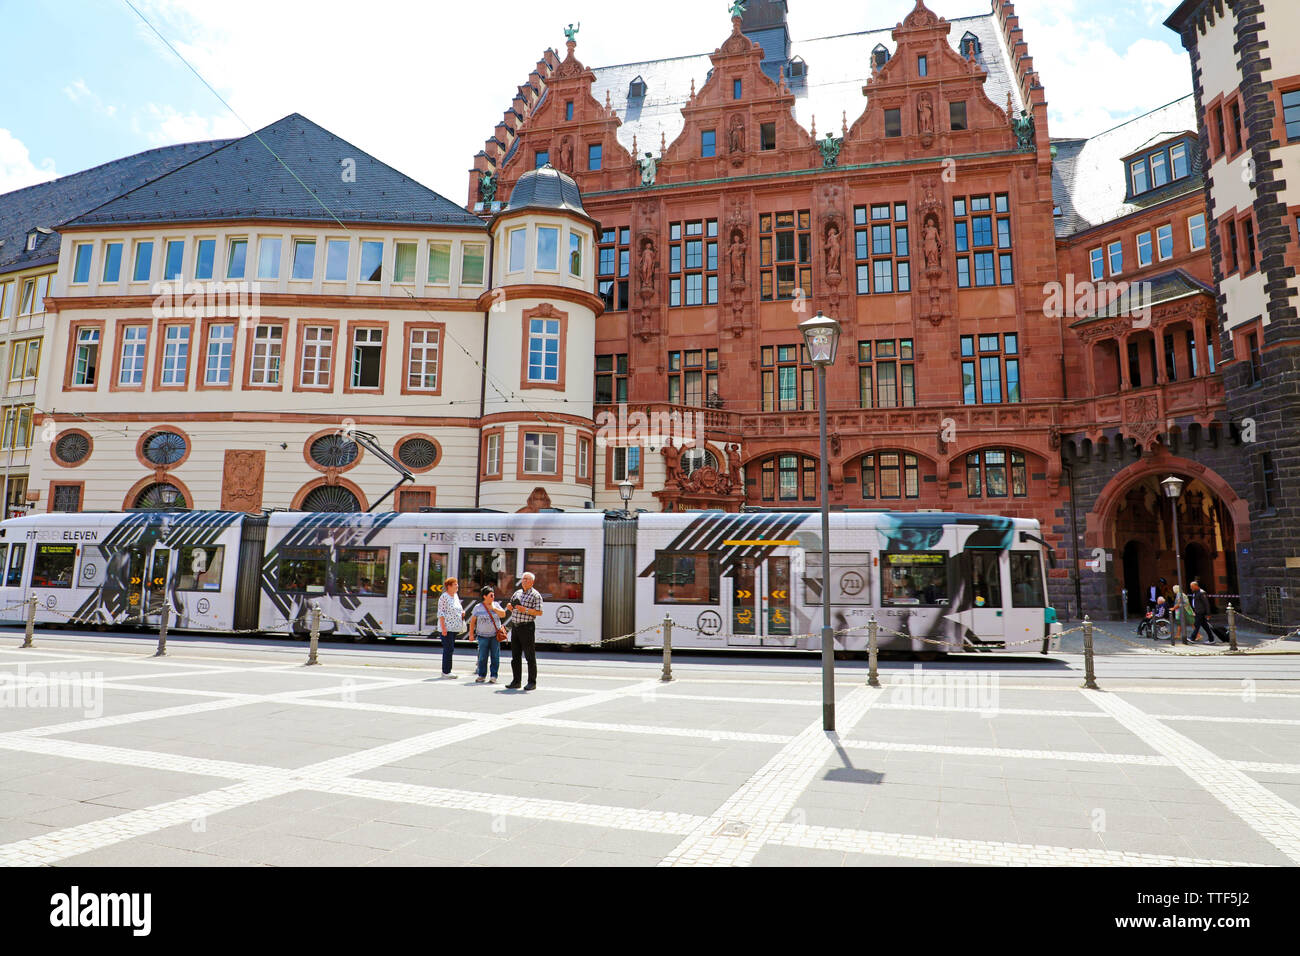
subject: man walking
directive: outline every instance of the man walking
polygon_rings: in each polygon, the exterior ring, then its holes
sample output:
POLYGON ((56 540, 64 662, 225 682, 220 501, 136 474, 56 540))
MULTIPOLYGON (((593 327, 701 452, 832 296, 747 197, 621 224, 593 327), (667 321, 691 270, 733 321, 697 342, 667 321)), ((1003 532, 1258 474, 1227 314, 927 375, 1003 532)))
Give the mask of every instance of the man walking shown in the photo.
POLYGON ((1210 626, 1209 619, 1209 602, 1205 593, 1201 588, 1198 581, 1193 580, 1189 587, 1190 606, 1194 617, 1194 629, 1189 639, 1183 643, 1197 642, 1197 636, 1203 627, 1207 635, 1207 643, 1213 643, 1215 636, 1210 626))
POLYGON ((512 596, 506 607, 510 614, 513 627, 510 639, 512 648, 512 680, 506 689, 519 689, 521 680, 521 658, 526 657, 528 669, 528 683, 522 688, 527 691, 535 690, 537 669, 535 651, 536 619, 542 615, 543 603, 541 594, 533 586, 536 575, 526 571, 521 578, 521 586, 512 596))

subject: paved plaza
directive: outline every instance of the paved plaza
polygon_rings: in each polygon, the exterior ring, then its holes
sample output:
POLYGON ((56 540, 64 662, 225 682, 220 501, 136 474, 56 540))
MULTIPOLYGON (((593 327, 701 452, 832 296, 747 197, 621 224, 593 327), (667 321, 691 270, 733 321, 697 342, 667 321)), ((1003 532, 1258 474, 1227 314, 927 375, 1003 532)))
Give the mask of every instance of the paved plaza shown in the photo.
POLYGON ((821 730, 820 677, 815 658, 677 657, 669 684, 653 656, 543 653, 538 690, 526 694, 495 685, 473 683, 469 650, 457 650, 457 680, 439 679, 437 655, 428 647, 323 645, 320 666, 306 667, 303 644, 172 639, 167 658, 154 658, 149 638, 38 632, 35 649, 19 649, 21 633, 0 633, 0 862, 10 865, 369 866, 440 865, 1296 865, 1300 856, 1300 656, 1173 657, 1128 651, 1098 659, 1102 692, 1082 690, 1078 655, 882 664, 880 689, 867 687, 864 662, 838 664, 837 735, 821 730))

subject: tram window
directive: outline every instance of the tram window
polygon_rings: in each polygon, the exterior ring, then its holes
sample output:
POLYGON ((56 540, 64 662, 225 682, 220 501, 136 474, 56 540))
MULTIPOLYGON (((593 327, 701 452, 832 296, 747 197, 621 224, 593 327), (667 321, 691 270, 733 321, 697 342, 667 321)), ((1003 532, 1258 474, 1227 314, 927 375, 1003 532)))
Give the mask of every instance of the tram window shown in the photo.
POLYGON ((881 588, 882 606, 932 606, 948 604, 947 571, 947 555, 942 552, 881 553, 881 588))
POLYGON ((6 568, 7 557, 8 543, 0 542, 0 569, 6 568))
POLYGON ((518 556, 514 549, 462 549, 459 553, 458 577, 460 582, 460 593, 473 599, 479 598, 483 586, 493 586, 498 602, 503 604, 513 593, 518 570, 518 556))
POLYGON ((17 587, 21 586, 26 547, 26 543, 14 543, 11 548, 5 586, 12 587, 17 587))
POLYGON ((327 576, 328 553, 326 549, 289 548, 282 551, 279 562, 278 575, 279 588, 283 591, 305 593, 324 593, 327 576))
POLYGON ((224 546, 203 547, 185 546, 178 549, 179 567, 177 591, 209 591, 220 590, 224 555, 224 546))
POLYGON ((967 552, 971 562, 971 570, 972 604, 978 608, 1003 608, 999 560, 999 552, 992 550, 972 550, 967 552))
POLYGON ((656 551, 655 604, 706 604, 715 605, 719 603, 719 564, 717 555, 704 552, 685 553, 656 551))
POLYGON ((1040 551, 1011 551, 1010 556, 1010 564, 1013 607, 1045 607, 1040 551))
POLYGON ((73 580, 73 568, 76 556, 76 546, 59 544, 38 544, 35 555, 32 579, 32 586, 44 588, 71 588, 73 580))
POLYGON ((530 549, 525 551, 524 569, 536 576, 535 586, 546 601, 583 602, 585 552, 581 550, 542 550, 530 549))
POLYGON ((337 567, 337 581, 340 588, 364 596, 387 596, 388 549, 372 548, 368 549, 340 549, 337 567))

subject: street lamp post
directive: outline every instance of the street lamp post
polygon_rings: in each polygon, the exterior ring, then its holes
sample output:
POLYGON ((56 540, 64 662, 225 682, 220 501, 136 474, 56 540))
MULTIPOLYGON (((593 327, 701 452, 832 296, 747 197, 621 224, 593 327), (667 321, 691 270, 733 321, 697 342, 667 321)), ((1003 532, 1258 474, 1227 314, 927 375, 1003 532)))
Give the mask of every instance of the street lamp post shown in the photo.
POLYGON ((823 729, 829 732, 835 729, 834 670, 834 645, 830 611, 829 473, 827 441, 826 384, 826 368, 835 362, 840 330, 838 321, 826 317, 819 310, 816 315, 799 324, 811 362, 817 368, 820 453, 820 486, 822 541, 822 589, 823 623, 821 635, 823 700, 823 729))
POLYGON ((1171 507, 1173 514, 1173 539, 1176 562, 1176 570, 1178 582, 1181 590, 1186 590, 1186 583, 1183 579, 1177 509, 1178 509, 1178 502, 1185 484, 1184 480, 1172 475, 1160 482, 1165 494, 1171 501, 1171 507))
POLYGON ((630 479, 626 478, 619 482, 618 485, 620 496, 623 502, 623 509, 625 513, 630 513, 629 505, 632 498, 635 486, 630 479))

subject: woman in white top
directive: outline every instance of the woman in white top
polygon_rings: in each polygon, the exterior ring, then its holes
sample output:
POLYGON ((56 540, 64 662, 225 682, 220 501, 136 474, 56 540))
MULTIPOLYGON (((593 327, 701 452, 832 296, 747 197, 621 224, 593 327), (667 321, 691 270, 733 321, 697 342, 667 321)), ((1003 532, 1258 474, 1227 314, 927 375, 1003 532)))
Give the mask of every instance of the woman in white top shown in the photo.
POLYGON ((444 678, 454 678, 451 668, 455 641, 466 629, 463 614, 463 608, 457 595, 458 589, 458 580, 452 576, 444 581, 444 590, 438 601, 438 622, 442 640, 443 653, 442 672, 444 678))

